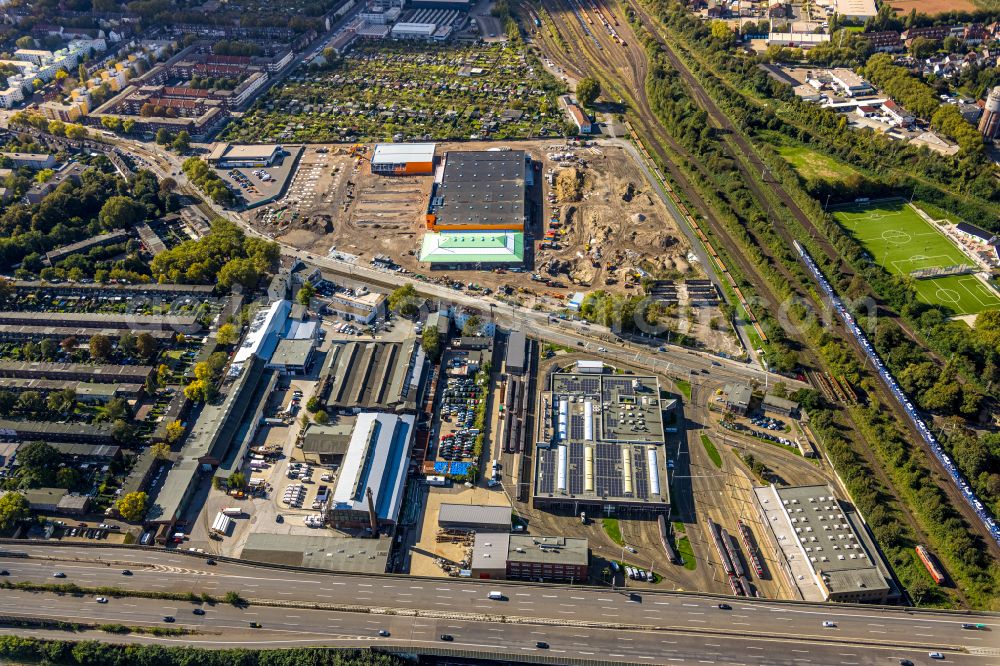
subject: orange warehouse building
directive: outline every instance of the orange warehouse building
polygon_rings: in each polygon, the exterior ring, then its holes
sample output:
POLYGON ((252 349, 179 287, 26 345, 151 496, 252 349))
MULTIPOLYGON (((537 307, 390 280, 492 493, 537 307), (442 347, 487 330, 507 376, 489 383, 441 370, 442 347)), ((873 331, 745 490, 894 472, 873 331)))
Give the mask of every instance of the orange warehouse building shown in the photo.
POLYGON ((373 174, 388 175, 429 175, 433 173, 436 144, 432 143, 386 143, 376 145, 371 160, 371 170, 373 174))

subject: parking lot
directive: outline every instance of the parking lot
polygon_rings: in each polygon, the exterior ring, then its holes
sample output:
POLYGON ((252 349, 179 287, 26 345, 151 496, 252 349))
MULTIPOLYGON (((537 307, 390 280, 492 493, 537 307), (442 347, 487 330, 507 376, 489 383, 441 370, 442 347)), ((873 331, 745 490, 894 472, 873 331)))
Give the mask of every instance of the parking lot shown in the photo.
MULTIPOLYGON (((285 146, 286 155, 277 163, 269 167, 261 168, 218 168, 214 170, 238 196, 242 198, 245 205, 252 206, 263 200, 276 196, 287 183, 288 179, 293 176, 293 168, 296 164, 298 154, 304 150, 301 146, 285 146)), ((294 173, 301 172, 297 168, 294 173)))

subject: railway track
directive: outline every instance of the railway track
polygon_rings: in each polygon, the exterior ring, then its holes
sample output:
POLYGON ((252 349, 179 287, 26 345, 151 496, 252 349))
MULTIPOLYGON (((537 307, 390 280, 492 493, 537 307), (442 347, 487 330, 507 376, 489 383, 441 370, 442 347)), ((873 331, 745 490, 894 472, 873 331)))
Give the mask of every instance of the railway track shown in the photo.
MULTIPOLYGON (((620 29, 627 46, 595 49, 579 26, 568 20, 561 21, 556 18, 572 12, 568 0, 543 0, 542 4, 565 42, 578 48, 571 57, 543 34, 541 40, 550 59, 568 71, 580 76, 593 75, 630 103, 630 121, 638 145, 646 146, 665 167, 683 194, 701 216, 743 274, 754 281, 759 290, 757 294, 771 312, 779 312, 780 305, 767 280, 762 278, 754 265, 746 258, 741 246, 730 234, 701 198, 686 176, 674 163, 664 146, 702 172, 704 168, 660 126, 645 94, 645 81, 649 66, 644 52, 626 21, 620 29)), ((686 84, 696 103, 705 109, 717 127, 729 130, 736 147, 742 146, 750 165, 763 166, 745 140, 680 59, 663 40, 659 44, 686 84)), ((794 218, 824 243, 823 249, 839 261, 843 261, 808 218, 780 186, 776 186, 780 200, 797 213, 794 218)), ((858 447, 869 468, 882 485, 895 494, 895 486, 872 449, 866 444, 858 447)), ((656 23, 633 0, 624 1, 653 36, 659 35, 656 23)), ((799 356, 806 370, 814 373, 823 366, 807 344, 802 344, 799 356)), ((970 517, 955 489, 939 482, 974 530, 979 522, 970 517)), ((747 182, 762 200, 767 200, 766 194, 760 190, 753 174, 746 173, 747 165, 734 154, 734 159, 747 176, 747 182)), ((903 502, 899 502, 904 518, 916 535, 924 535, 923 530, 903 502)), ((797 281, 773 255, 771 260, 793 286, 797 281)), ((792 235, 782 224, 779 236, 791 247, 792 235)), ((848 411, 843 415, 853 431, 860 430, 848 411)), ((883 386, 879 388, 883 402, 893 405, 883 386)), ((993 549, 994 542, 981 529, 977 531, 993 549)), ((614 15, 606 0, 599 0, 609 14, 614 15)), ((769 253, 763 243, 756 243, 763 253, 769 253)), ((841 329, 838 333, 842 339, 850 337, 841 329)), ((854 441, 865 442, 859 433, 854 441)), ((934 469, 940 479, 942 470, 934 469)))
MULTIPOLYGON (((682 78, 695 101, 708 115, 714 125, 727 133, 723 145, 728 145, 732 156, 745 178, 745 182, 762 201, 768 200, 749 167, 766 172, 767 167, 757 156, 749 142, 703 87, 698 79, 677 54, 675 48, 659 37, 659 24, 634 0, 625 1, 648 32, 656 37, 662 50, 682 78), (733 146, 741 151, 749 166, 733 150, 733 146)), ((911 441, 918 441, 927 456, 929 467, 938 475, 938 483, 974 531, 982 537, 994 556, 1000 555, 1000 548, 972 509, 966 503, 959 489, 950 483, 941 483, 939 479, 948 478, 947 472, 916 430, 905 413, 884 385, 878 384, 878 394, 882 402, 892 410, 897 422, 903 423, 911 441)), ((771 191, 776 195, 806 232, 810 234, 843 275, 852 275, 853 271, 839 253, 778 182, 771 182, 771 191)), ((793 247, 794 235, 780 219, 772 218, 776 231, 788 247, 793 247)), ((856 354, 863 356, 864 352, 855 339, 845 331, 839 322, 835 322, 840 338, 847 341, 856 354)), ((906 334, 919 343, 918 337, 896 314, 879 308, 879 313, 892 317, 906 334)), ((878 470, 884 472, 873 456, 873 452, 868 449, 866 457, 875 464, 878 470)), ((838 386, 834 393, 844 393, 838 386)), ((887 487, 893 488, 895 484, 889 483, 887 487)))

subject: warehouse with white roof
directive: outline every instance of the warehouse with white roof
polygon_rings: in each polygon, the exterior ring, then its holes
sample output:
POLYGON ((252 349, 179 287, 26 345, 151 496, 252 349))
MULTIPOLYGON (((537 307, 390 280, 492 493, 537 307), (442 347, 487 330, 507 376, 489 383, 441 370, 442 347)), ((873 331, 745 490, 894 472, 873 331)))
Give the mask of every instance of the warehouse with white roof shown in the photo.
POLYGON ((382 143, 376 145, 371 160, 371 169, 373 174, 388 175, 429 175, 433 173, 436 143, 382 143))

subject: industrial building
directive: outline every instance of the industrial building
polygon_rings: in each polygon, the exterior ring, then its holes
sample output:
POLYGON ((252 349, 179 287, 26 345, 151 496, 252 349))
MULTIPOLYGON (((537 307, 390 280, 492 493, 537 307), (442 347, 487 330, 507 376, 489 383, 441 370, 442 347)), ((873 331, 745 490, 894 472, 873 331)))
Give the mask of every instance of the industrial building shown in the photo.
POLYGON ((427 229, 437 231, 509 231, 523 232, 527 223, 526 187, 534 180, 531 160, 523 150, 497 150, 493 151, 449 151, 445 155, 439 182, 435 183, 426 220, 427 229))
POLYGON ((506 373, 518 375, 524 374, 528 369, 527 356, 527 341, 525 333, 519 330, 515 330, 510 332, 507 340, 505 362, 504 367, 506 373))
POLYGON ((374 574, 385 574, 393 539, 387 535, 376 538, 357 538, 344 536, 277 534, 250 532, 240 557, 244 560, 290 566, 344 572, 374 574))
POLYGON ((349 417, 341 417, 336 424, 324 425, 310 423, 301 437, 302 452, 307 461, 325 465, 334 465, 339 468, 349 447, 354 426, 354 420, 349 417))
POLYGON ((665 445, 659 384, 656 377, 612 374, 554 372, 549 387, 541 395, 534 462, 533 506, 577 513, 584 511, 595 514, 620 512, 650 515, 667 512, 670 500, 667 482, 665 445))
POLYGON ((436 143, 381 143, 376 145, 370 162, 372 174, 384 175, 428 175, 433 174, 436 143))
POLYGON ((475 269, 487 269, 499 267, 519 266, 524 263, 525 253, 524 234, 519 232, 479 232, 436 233, 426 232, 423 238, 418 261, 429 263, 432 269, 462 270, 475 269))
POLYGON ((786 487, 770 486, 753 488, 761 520, 767 527, 782 556, 780 568, 805 601, 830 601, 883 604, 896 599, 899 595, 888 569, 862 519, 851 507, 841 504, 829 485, 786 487))
POLYGON ((438 525, 443 529, 465 531, 502 532, 510 532, 511 526, 511 509, 510 505, 502 506, 493 506, 465 504, 443 503, 439 506, 438 525))
POLYGON ((475 534, 470 567, 471 577, 477 579, 515 579, 543 582, 586 582, 589 578, 589 544, 587 539, 564 537, 524 535, 511 535, 509 531, 499 532, 482 531, 475 534))
POLYGON ((329 412, 391 411, 399 413, 416 411, 425 370, 426 358, 417 340, 411 337, 399 343, 385 342, 334 342, 327 354, 327 360, 321 379, 320 394, 329 412))
POLYGON ((796 402, 777 396, 772 393, 767 393, 761 402, 761 410, 764 414, 791 417, 797 417, 799 410, 799 406, 796 402))
POLYGON ((858 21, 864 21, 877 16, 878 12, 876 6, 875 0, 835 0, 835 7, 837 15, 843 19, 858 21))
POLYGON ((224 142, 214 144, 207 158, 208 165, 218 168, 254 168, 269 167, 276 163, 283 155, 282 146, 274 144, 248 145, 236 145, 224 142))
POLYGON ((376 533, 381 526, 393 526, 397 520, 403 496, 404 485, 409 462, 409 449, 412 440, 415 420, 414 416, 367 412, 361 412, 356 418, 347 450, 344 456, 326 513, 329 524, 338 529, 370 529, 376 533))
POLYGON ((305 375, 312 362, 315 349, 315 338, 307 339, 286 339, 279 340, 269 362, 268 367, 290 375, 305 375))
POLYGON ((248 446, 260 421, 261 405, 273 390, 276 382, 276 373, 266 371, 266 360, 256 356, 252 356, 241 365, 235 378, 231 377, 223 387, 225 396, 220 403, 205 404, 185 440, 178 459, 168 472, 147 514, 147 522, 164 526, 156 540, 164 542, 171 527, 185 509, 196 486, 200 472, 207 472, 217 467, 217 473, 222 479, 241 469, 248 446))

